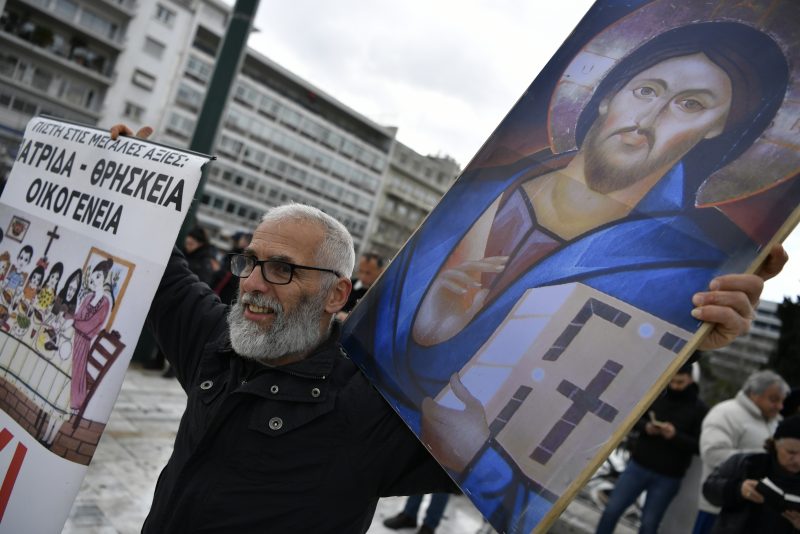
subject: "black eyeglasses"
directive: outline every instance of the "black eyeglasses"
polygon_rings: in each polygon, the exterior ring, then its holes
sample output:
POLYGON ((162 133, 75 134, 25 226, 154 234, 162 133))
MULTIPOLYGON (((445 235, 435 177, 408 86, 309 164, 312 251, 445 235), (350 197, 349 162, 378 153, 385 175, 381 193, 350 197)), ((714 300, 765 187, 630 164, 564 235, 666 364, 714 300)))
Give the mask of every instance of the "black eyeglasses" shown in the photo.
POLYGON ((315 267, 298 265, 280 260, 259 260, 255 257, 251 255, 241 254, 228 254, 230 261, 230 270, 233 275, 242 278, 247 278, 257 266, 260 266, 262 275, 265 281, 277 285, 285 285, 291 282, 295 269, 301 269, 328 272, 332 273, 341 278, 341 274, 334 270, 315 267))

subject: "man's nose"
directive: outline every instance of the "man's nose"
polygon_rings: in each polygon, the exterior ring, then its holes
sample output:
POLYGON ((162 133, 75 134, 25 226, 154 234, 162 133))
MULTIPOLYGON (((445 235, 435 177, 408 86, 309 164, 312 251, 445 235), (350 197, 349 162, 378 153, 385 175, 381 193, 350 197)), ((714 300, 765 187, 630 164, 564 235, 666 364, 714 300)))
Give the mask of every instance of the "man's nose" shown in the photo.
POLYGON ((240 279, 240 287, 242 291, 247 293, 254 292, 258 292, 263 293, 269 291, 271 285, 265 280, 259 267, 256 267, 248 276, 240 279))

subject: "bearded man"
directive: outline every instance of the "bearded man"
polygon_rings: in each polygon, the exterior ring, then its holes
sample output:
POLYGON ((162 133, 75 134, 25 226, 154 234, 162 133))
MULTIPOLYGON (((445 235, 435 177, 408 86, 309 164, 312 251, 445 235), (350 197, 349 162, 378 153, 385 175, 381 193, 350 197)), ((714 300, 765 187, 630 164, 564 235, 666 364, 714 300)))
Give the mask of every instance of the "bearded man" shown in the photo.
POLYGON ((270 209, 256 230, 248 247, 240 254, 231 254, 230 269, 240 280, 239 298, 229 307, 191 273, 179 251, 174 251, 150 311, 149 324, 189 398, 170 460, 160 476, 143 533, 195 532, 301 532, 362 533, 368 528, 379 497, 455 489, 449 478, 338 346, 338 326, 332 319, 348 299, 355 256, 352 238, 343 225, 313 207, 296 204, 270 209))

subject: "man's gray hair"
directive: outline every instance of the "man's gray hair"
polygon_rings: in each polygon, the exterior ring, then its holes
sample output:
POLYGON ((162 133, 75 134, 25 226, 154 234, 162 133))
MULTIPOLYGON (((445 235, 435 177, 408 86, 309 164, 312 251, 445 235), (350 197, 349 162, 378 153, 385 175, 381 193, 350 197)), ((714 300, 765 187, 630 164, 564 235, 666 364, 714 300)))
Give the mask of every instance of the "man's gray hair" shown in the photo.
POLYGON ((790 392, 790 388, 788 384, 780 375, 773 371, 769 370, 762 370, 753 373, 748 377, 742 387, 742 392, 748 395, 762 395, 767 389, 773 385, 778 384, 780 387, 784 396, 790 392))
POLYGON ((348 277, 352 274, 355 263, 355 251, 352 237, 344 225, 332 217, 317 208, 296 202, 270 208, 262 218, 262 222, 273 222, 287 219, 314 223, 322 227, 324 234, 316 255, 316 260, 320 267, 334 270, 344 277, 348 277))

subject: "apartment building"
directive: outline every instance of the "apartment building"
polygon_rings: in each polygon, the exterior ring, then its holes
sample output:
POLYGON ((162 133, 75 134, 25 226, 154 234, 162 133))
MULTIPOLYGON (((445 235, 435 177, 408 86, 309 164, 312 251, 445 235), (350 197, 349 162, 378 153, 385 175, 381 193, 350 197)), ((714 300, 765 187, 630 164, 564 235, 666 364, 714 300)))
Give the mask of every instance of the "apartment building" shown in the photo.
MULTIPOLYGON (((199 202, 198 221, 209 229, 218 245, 236 231, 254 228, 265 208, 292 200, 319 207, 344 223, 354 236, 358 251, 372 249, 386 256, 393 255, 437 201, 459 170, 450 158, 423 156, 395 141, 396 128, 381 126, 252 49, 248 49, 229 95, 214 151, 218 159, 208 168, 208 181, 199 202)), ((213 69, 215 61, 232 9, 219 0, 9 0, 3 11, 0 32, 0 166, 12 163, 27 120, 41 113, 105 127, 122 120, 134 128, 144 125, 155 126, 155 140, 181 147, 188 147, 213 69)))
POLYGON ((127 27, 136 14, 134 0, 7 0, 0 16, 0 147, 0 156, 15 155, 26 124, 31 117, 37 114, 47 114, 85 123, 96 124, 101 116, 103 102, 115 81, 115 65, 124 48, 127 27))
POLYGON ((455 160, 446 156, 423 156, 404 144, 396 142, 390 158, 386 177, 379 199, 374 225, 371 229, 366 249, 390 260, 394 256, 423 221, 462 170, 455 160))

